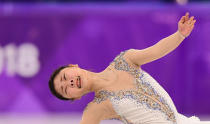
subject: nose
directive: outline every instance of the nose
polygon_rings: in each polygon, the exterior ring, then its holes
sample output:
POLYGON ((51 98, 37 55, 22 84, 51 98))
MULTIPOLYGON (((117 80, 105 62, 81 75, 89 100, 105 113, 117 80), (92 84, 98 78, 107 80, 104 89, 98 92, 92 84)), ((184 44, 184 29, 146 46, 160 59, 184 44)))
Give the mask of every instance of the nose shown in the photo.
POLYGON ((70 83, 71 87, 75 87, 76 85, 76 79, 72 79, 74 78, 70 79, 70 83))

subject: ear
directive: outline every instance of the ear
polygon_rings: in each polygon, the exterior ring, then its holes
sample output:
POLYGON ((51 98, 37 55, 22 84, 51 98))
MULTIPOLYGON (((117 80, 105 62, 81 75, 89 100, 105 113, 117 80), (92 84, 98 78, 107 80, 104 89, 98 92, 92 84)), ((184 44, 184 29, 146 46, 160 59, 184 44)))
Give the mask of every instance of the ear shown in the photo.
POLYGON ((69 64, 70 67, 79 67, 78 64, 69 64))

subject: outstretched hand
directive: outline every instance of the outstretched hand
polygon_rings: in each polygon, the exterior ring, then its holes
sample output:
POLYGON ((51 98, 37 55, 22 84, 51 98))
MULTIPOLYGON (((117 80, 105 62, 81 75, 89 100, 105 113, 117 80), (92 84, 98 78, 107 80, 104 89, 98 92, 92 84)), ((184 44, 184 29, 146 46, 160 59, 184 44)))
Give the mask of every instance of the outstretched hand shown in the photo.
POLYGON ((189 19, 189 12, 187 12, 184 17, 183 15, 182 17, 178 23, 178 29, 181 34, 185 37, 189 36, 192 31, 194 27, 194 25, 196 21, 194 18, 194 16, 191 16, 189 19))

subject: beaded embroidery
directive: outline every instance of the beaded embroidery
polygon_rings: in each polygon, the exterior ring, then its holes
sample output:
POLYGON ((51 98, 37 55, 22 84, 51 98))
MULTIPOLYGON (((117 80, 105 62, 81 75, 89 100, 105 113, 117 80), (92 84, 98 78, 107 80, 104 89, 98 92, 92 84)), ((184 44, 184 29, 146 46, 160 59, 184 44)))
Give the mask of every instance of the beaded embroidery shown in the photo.
POLYGON ((134 124, 130 122, 124 117, 122 116, 119 118, 110 118, 107 120, 118 120, 123 122, 127 124, 134 124))
MULTIPOLYGON (((142 78, 144 75, 140 69, 139 70, 129 66, 129 65, 123 57, 127 50, 126 51, 119 53, 121 54, 117 56, 112 63, 114 62, 115 66, 114 64, 115 69, 125 71, 129 73, 134 76, 136 80, 135 83, 137 87, 137 89, 135 90, 127 90, 111 91, 107 91, 105 90, 99 91, 98 96, 95 97, 94 102, 99 103, 107 99, 112 97, 113 98, 116 100, 119 100, 125 98, 130 98, 135 100, 139 103, 142 104, 146 104, 149 109, 151 109, 158 110, 162 112, 167 116, 167 120, 171 121, 175 124, 176 124, 176 122, 175 115, 173 111, 167 103, 164 98, 159 95, 151 85, 143 80, 142 79, 142 78)), ((124 118, 126 123, 127 124, 131 124, 124 118)))

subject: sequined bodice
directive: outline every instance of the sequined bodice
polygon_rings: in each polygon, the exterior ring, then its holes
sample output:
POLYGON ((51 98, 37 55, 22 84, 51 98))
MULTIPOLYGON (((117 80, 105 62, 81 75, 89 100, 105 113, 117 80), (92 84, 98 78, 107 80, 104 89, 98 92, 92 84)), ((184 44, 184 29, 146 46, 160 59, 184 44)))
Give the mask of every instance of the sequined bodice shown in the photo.
POLYGON ((111 64, 114 64, 114 68, 121 71, 124 71, 132 75, 135 80, 134 83, 136 87, 137 88, 129 90, 109 91, 105 90, 99 91, 98 95, 96 96, 95 97, 94 102, 98 103, 99 104, 103 101, 109 99, 111 102, 113 107, 117 114, 121 116, 120 120, 124 122, 126 124, 177 124, 176 119, 176 115, 177 111, 172 100, 165 90, 146 72, 140 69, 137 69, 129 65, 127 61, 124 58, 124 54, 128 51, 125 51, 120 53, 114 60, 111 64))

